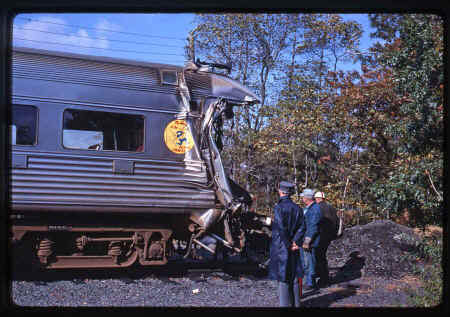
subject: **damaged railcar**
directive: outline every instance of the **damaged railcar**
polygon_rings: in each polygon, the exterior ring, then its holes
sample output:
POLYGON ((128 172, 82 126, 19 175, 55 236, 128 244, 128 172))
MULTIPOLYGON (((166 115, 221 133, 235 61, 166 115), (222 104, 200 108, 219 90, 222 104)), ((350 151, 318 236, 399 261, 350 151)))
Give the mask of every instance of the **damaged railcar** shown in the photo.
POLYGON ((229 118, 233 108, 259 102, 258 97, 244 86, 228 77, 211 71, 211 65, 188 62, 184 67, 21 48, 15 48, 12 57, 12 95, 10 131, 11 149, 9 190, 11 227, 14 250, 26 250, 38 265, 49 268, 124 267, 137 263, 144 265, 163 265, 174 251, 187 257, 195 244, 204 246, 200 240, 207 235, 238 253, 244 248, 246 225, 241 219, 251 204, 251 196, 226 175, 216 141, 216 129, 221 129, 222 118, 229 118))

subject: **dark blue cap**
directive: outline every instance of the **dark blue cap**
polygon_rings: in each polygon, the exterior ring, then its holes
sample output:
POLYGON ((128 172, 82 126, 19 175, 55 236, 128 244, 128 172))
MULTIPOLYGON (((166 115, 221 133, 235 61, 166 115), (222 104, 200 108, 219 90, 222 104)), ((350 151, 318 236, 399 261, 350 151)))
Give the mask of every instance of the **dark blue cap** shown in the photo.
POLYGON ((293 193, 295 189, 295 185, 289 182, 285 181, 281 181, 279 186, 279 190, 285 193, 293 194, 291 193, 293 193))

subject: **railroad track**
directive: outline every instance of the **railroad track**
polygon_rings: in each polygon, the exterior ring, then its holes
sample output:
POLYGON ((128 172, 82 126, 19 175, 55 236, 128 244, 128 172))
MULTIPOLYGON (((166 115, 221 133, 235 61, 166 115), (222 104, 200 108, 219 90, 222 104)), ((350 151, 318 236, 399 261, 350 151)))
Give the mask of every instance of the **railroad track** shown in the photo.
POLYGON ((244 262, 245 261, 222 262, 182 260, 169 263, 163 266, 145 267, 140 266, 117 269, 82 269, 60 270, 31 270, 26 267, 10 267, 10 277, 12 281, 46 281, 69 280, 98 279, 108 278, 123 279, 140 279, 150 277, 182 277, 199 275, 206 275, 218 272, 222 272, 231 276, 251 276, 262 277, 266 275, 266 270, 262 268, 256 263, 244 262))

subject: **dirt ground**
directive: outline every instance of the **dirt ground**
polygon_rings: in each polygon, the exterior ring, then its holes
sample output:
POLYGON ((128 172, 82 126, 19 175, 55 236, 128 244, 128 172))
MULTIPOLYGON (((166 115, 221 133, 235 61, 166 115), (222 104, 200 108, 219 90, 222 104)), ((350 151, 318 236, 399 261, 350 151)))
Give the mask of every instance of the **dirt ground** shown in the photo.
MULTIPOLYGON (((412 288, 419 289, 422 285, 418 278, 410 275, 406 275, 401 279, 386 278, 373 276, 361 277, 338 283, 332 283, 329 287, 320 289, 320 291, 311 295, 305 294, 302 302, 305 307, 414 307, 410 299, 410 293, 407 291, 412 288)), ((333 274, 333 270, 331 270, 330 274, 333 274)))
POLYGON ((442 240, 442 228, 429 226, 424 231, 407 227, 388 220, 380 220, 361 226, 356 226, 346 229, 342 237, 332 242, 328 250, 327 255, 332 283, 328 288, 321 289, 319 294, 312 294, 305 303, 305 306, 318 307, 345 307, 349 306, 362 307, 413 307, 410 298, 413 291, 421 293, 423 284, 414 273, 416 268, 427 265, 424 260, 417 256, 417 245, 423 237, 432 235, 442 240), (329 301, 329 305, 325 302, 329 301))

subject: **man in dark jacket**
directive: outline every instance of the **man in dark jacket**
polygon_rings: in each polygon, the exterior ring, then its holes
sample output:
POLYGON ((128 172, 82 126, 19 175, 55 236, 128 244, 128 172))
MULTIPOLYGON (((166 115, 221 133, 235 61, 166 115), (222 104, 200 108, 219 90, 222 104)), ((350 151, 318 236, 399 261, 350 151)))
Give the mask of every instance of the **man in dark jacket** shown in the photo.
POLYGON ((316 273, 319 278, 318 287, 325 287, 329 285, 330 281, 328 265, 326 254, 328 248, 332 240, 336 239, 338 230, 339 222, 337 215, 336 209, 332 206, 325 202, 325 197, 324 193, 319 191, 315 193, 314 197, 317 204, 319 205, 322 217, 319 227, 320 235, 321 239, 316 253, 317 258, 316 267, 316 273))
POLYGON ((304 257, 305 275, 305 284, 304 291, 310 291, 317 290, 318 288, 315 279, 315 273, 317 254, 317 249, 321 240, 319 228, 319 224, 322 217, 319 205, 314 202, 314 191, 311 189, 305 189, 300 195, 306 207, 304 209, 304 217, 302 225, 298 234, 295 240, 295 246, 301 246, 302 259, 304 257))
POLYGON ((293 242, 300 228, 303 220, 303 213, 299 206, 294 203, 290 197, 294 191, 294 184, 288 182, 282 181, 279 188, 280 199, 274 210, 274 221, 272 227, 272 238, 270 250, 269 278, 279 281, 279 300, 280 306, 291 306, 300 307, 300 291, 297 279, 303 277, 303 265, 300 257, 298 248, 292 251, 293 242))

